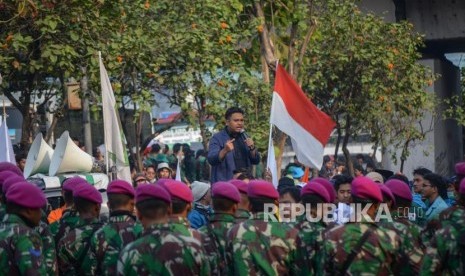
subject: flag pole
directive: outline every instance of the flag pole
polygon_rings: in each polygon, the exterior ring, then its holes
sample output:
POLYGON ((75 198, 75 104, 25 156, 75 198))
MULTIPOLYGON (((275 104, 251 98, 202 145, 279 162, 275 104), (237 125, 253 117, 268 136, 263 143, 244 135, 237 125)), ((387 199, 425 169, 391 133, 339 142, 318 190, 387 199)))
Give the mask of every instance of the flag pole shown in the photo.
MULTIPOLYGON (((111 173, 109 171, 109 158, 108 147, 107 149, 108 144, 105 138, 104 140, 105 152, 105 156, 106 170, 107 176, 109 176, 111 181, 111 173)), ((102 60, 101 55, 101 51, 98 51, 99 62, 99 66, 101 66, 102 60)), ((102 81, 101 79, 100 81, 102 81)))

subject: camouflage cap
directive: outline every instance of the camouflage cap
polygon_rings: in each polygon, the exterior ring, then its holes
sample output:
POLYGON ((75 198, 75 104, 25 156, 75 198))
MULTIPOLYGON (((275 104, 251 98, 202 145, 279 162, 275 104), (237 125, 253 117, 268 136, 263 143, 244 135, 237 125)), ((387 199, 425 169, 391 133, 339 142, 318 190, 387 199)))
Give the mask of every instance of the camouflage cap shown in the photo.
POLYGON ((233 179, 233 180, 228 181, 235 186, 239 191, 241 193, 247 194, 248 184, 245 182, 241 180, 237 179, 233 179))
POLYGON ((352 182, 351 189, 351 194, 355 197, 362 198, 360 199, 365 199, 374 200, 378 202, 382 202, 383 200, 382 194, 380 189, 379 184, 375 183, 372 179, 362 176, 360 176, 355 178, 352 182))
POLYGON ((171 197, 169 193, 166 189, 159 185, 156 185, 149 184, 145 185, 142 185, 137 187, 136 192, 136 202, 140 202, 149 199, 157 199, 162 200, 168 203, 171 203, 171 197))
POLYGON ((274 187, 272 183, 262 180, 253 180, 249 182, 248 187, 248 197, 254 198, 255 197, 264 197, 274 199, 278 200, 277 199, 279 198, 279 194, 275 188, 274 187))
POLYGON ((5 171, 10 171, 19 176, 23 176, 23 172, 15 165, 11 163, 7 162, 0 162, 0 172, 5 171))
POLYGON ((101 195, 99 191, 93 186, 89 184, 84 184, 86 185, 80 185, 75 188, 73 192, 73 197, 75 198, 79 198, 83 199, 99 204, 101 204, 103 200, 101 195))
POLYGON ((390 179, 392 180, 388 180, 385 184, 385 186, 389 188, 393 194, 394 195, 407 200, 412 201, 413 199, 412 192, 411 192, 409 187, 407 184, 400 180, 394 179, 390 179))
POLYGON ((41 208, 45 206, 47 202, 46 198, 41 189, 31 183, 24 181, 16 183, 12 187, 8 189, 6 196, 7 202, 16 204, 17 205, 28 208, 41 208))
POLYGON ((301 196, 313 194, 319 196, 323 199, 325 203, 331 203, 331 199, 329 194, 326 188, 321 184, 317 182, 310 182, 304 186, 301 191, 301 196))
POLYGON ((241 197, 238 189, 232 183, 226 182, 215 182, 217 183, 213 184, 212 191, 212 196, 213 198, 217 197, 221 197, 229 199, 233 201, 234 202, 238 203, 241 201, 241 197))
POLYGON ((309 181, 308 183, 316 182, 322 185, 327 191, 330 197, 330 201, 331 203, 335 201, 337 194, 336 196, 336 191, 332 183, 328 180, 324 178, 318 177, 309 181))
POLYGON ((86 184, 90 184, 85 179, 78 176, 74 176, 74 177, 64 180, 62 188, 65 191, 73 192, 79 185, 83 183, 86 184))
POLYGON ((135 192, 133 187, 131 184, 126 181, 118 179, 111 181, 107 189, 107 194, 124 194, 133 197, 135 196, 135 192))

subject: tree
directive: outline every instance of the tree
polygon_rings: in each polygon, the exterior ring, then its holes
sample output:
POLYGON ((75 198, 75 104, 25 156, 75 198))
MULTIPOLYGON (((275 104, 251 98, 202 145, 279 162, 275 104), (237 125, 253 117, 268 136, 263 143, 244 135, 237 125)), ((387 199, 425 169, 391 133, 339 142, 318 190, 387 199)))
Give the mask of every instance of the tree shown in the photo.
POLYGON ((288 63, 288 69, 300 83, 311 99, 337 122, 337 134, 342 137, 342 147, 349 169, 353 173, 352 161, 347 146, 349 139, 363 132, 370 133, 374 143, 382 145, 393 144, 402 144, 407 140, 423 138, 414 126, 426 111, 433 109, 433 100, 424 90, 425 86, 432 83, 435 78, 428 69, 416 62, 422 57, 418 51, 422 45, 422 37, 413 31, 412 25, 406 22, 396 23, 386 23, 379 17, 370 13, 362 14, 356 6, 356 1, 350 0, 339 1, 335 0, 323 1, 283 1, 275 2, 259 1, 255 2, 255 14, 265 22, 261 39, 262 53, 269 64, 279 57, 281 63, 288 63), (279 53, 274 45, 283 45, 279 53))
POLYGON ((322 12, 318 17, 319 25, 307 53, 308 61, 305 65, 306 77, 303 84, 304 90, 309 92, 314 101, 336 120, 338 129, 344 134, 342 148, 350 170, 353 174, 351 158, 347 146, 350 137, 362 132, 369 132, 375 144, 398 146, 409 140, 422 139, 424 135, 414 126, 428 110, 433 110, 433 98, 424 90, 435 79, 430 70, 417 62, 422 57, 418 49, 423 46, 423 37, 413 31, 413 26, 408 22, 386 23, 378 16, 371 14, 361 14, 353 1, 328 1, 323 7, 322 12))
MULTIPOLYGON (((248 125, 255 128, 262 119, 260 106, 263 102, 263 96, 269 94, 269 90, 263 89, 259 72, 259 67, 251 67, 242 58, 248 50, 252 34, 256 32, 254 22, 247 18, 241 17, 244 8, 239 0, 227 1, 198 0, 180 2, 172 6, 170 1, 157 1, 152 4, 158 18, 150 28, 158 33, 150 42, 158 48, 156 52, 155 59, 148 74, 156 81, 156 93, 161 93, 167 97, 172 104, 180 106, 185 119, 190 126, 199 127, 205 149, 207 148, 209 135, 205 123, 206 118, 213 117, 219 124, 222 120, 226 108, 232 105, 243 106, 250 115, 248 125)), ((263 132, 255 132, 251 133, 259 142, 263 132)), ((258 145, 264 146, 265 142, 258 145)))

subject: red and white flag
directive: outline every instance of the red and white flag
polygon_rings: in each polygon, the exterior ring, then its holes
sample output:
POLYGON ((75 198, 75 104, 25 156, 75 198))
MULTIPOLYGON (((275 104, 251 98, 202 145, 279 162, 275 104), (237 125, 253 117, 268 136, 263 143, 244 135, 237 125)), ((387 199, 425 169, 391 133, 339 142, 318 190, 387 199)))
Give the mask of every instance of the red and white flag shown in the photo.
POLYGON ((282 66, 278 64, 276 74, 275 84, 272 103, 270 122, 291 138, 293 148, 299 161, 306 166, 320 169, 323 162, 324 148, 336 124, 329 116, 317 108, 307 97, 299 86, 286 71, 282 66))

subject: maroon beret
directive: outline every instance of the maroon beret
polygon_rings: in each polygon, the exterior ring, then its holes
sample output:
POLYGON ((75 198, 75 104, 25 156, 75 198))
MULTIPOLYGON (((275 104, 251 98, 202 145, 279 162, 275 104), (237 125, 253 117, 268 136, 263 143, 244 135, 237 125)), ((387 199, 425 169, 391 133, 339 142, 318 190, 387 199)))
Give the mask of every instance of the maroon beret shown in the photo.
POLYGON ((16 184, 9 188, 7 192, 6 197, 7 202, 16 204, 17 205, 28 208, 41 208, 46 205, 47 201, 43 192, 38 187, 31 183, 27 182, 24 179, 22 182, 14 183, 16 184))
POLYGON ((330 197, 330 201, 332 204, 335 200, 337 196, 336 193, 336 191, 332 183, 328 180, 324 178, 318 177, 309 181, 308 183, 315 182, 321 184, 327 191, 330 197))
POLYGON ((321 184, 317 182, 312 182, 305 184, 301 191, 301 196, 313 194, 319 196, 323 199, 325 203, 331 203, 331 201, 330 196, 326 188, 321 184))
POLYGON ((379 185, 383 196, 387 196, 393 203, 394 204, 396 203, 395 198, 392 192, 387 186, 383 185, 379 185))
POLYGON ((249 185, 245 182, 241 180, 235 179, 228 181, 235 186, 239 191, 240 193, 244 193, 247 194, 248 186, 249 185))
POLYGON ((213 184, 212 191, 212 197, 223 197, 231 200, 237 203, 241 202, 241 197, 238 189, 232 183, 226 182, 215 182, 217 183, 213 184))
POLYGON ((247 190, 248 197, 254 198, 255 197, 264 197, 272 199, 277 199, 279 198, 279 194, 274 187, 273 184, 264 180, 253 180, 249 182, 248 187, 248 192, 247 190))
POLYGON ((459 189, 459 193, 463 195, 465 195, 465 178, 461 180, 459 189))
POLYGON ((378 202, 382 202, 383 200, 382 194, 380 189, 379 184, 376 183, 371 179, 364 176, 360 176, 355 178, 352 182, 351 187, 351 195, 359 198, 364 199, 374 200, 378 202))
POLYGON ((84 183, 84 184, 91 185, 85 179, 78 176, 74 176, 74 177, 64 180, 62 188, 65 191, 73 192, 75 188, 84 183))
POLYGON ((136 202, 140 202, 149 199, 156 199, 165 201, 167 203, 171 203, 171 197, 169 193, 166 189, 159 185, 154 185, 149 184, 145 185, 142 185, 137 187, 136 192, 136 202))
POLYGON ((460 162, 455 165, 455 171, 456 175, 458 175, 465 176, 465 162, 460 162))
POLYGON ((410 190, 409 186, 404 182, 400 180, 394 179, 392 179, 387 181, 384 185, 390 189, 393 195, 397 196, 404 199, 411 201, 413 200, 412 192, 410 190))
POLYGON ((135 192, 133 186, 129 183, 126 181, 117 179, 110 182, 110 183, 107 188, 107 194, 124 194, 129 196, 133 198, 135 196, 135 192))
POLYGON ((11 176, 17 176, 16 174, 10 171, 4 171, 0 172, 0 192, 1 190, 1 189, 5 180, 11 176))
POLYGON ((172 198, 178 198, 189 203, 192 203, 194 199, 193 196, 191 189, 184 183, 179 181, 168 179, 168 181, 165 181, 161 184, 160 185, 166 189, 172 198))
POLYGON ((174 181, 173 179, 167 178, 163 178, 158 180, 153 184, 163 185, 168 182, 174 181))
POLYGON ((10 171, 19 176, 23 176, 23 172, 15 165, 11 163, 7 162, 0 162, 0 172, 5 171, 10 171))
POLYGON ((22 177, 17 175, 13 175, 9 177, 3 182, 2 190, 3 194, 6 194, 9 188, 13 185, 17 183, 27 181, 22 177))
POLYGON ((80 185, 75 188, 73 192, 73 197, 75 198, 79 198, 83 199, 96 203, 101 204, 103 200, 101 195, 99 191, 93 186, 89 184, 84 184, 86 185, 80 185))

